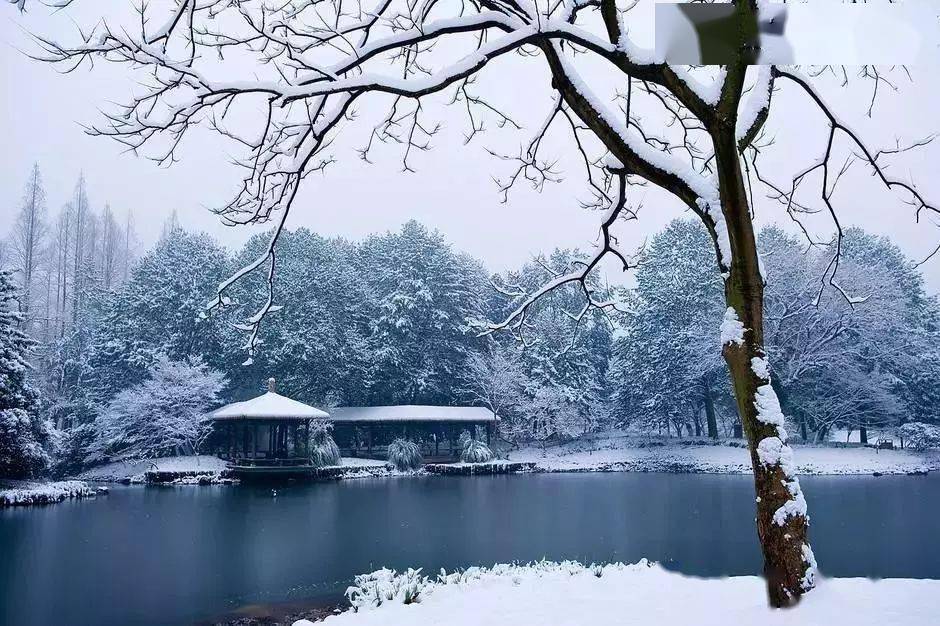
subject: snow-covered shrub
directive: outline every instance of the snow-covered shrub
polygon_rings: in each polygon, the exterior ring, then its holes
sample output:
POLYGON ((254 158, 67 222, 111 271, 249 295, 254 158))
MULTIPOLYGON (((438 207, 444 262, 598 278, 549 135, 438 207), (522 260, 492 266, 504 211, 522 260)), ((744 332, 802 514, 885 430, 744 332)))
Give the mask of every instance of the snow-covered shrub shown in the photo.
POLYGON ((899 435, 904 439, 906 447, 913 450, 923 450, 935 448, 940 448, 940 426, 933 425, 920 422, 913 422, 902 425, 899 429, 899 435))
POLYGON ((331 435, 332 425, 327 422, 318 422, 313 425, 310 437, 309 446, 309 457, 315 467, 334 466, 341 464, 340 450, 331 435))
POLYGON ((461 431, 461 432, 458 438, 458 448, 463 450, 473 438, 469 430, 465 429, 461 431))
POLYGON ((353 586, 348 587, 345 594, 354 612, 373 609, 389 602, 407 604, 418 602, 424 590, 429 584, 427 578, 421 575, 421 569, 409 569, 400 574, 393 570, 385 568, 368 574, 357 575, 353 586))
POLYGON ((68 498, 81 498, 94 496, 96 491, 81 481, 63 481, 57 482, 26 484, 20 488, 5 490, 0 490, 0 506, 17 506, 37 504, 46 504, 60 502, 68 498))
POLYGON ((469 463, 479 463, 491 461, 494 457, 493 453, 487 445, 481 441, 469 439, 463 445, 460 457, 462 462, 469 463))
POLYGON ((388 461, 393 464, 397 470, 402 471, 416 470, 421 468, 423 464, 423 458, 420 449, 416 443, 402 438, 397 438, 388 445, 388 461))

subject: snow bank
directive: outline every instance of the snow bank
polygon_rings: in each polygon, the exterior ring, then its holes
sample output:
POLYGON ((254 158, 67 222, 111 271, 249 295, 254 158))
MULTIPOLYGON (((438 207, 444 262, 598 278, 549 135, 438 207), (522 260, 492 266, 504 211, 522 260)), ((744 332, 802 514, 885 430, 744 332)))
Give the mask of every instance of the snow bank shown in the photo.
POLYGON ((83 482, 70 480, 55 482, 28 482, 16 483, 15 487, 0 491, 0 506, 14 506, 38 504, 46 504, 60 502, 68 498, 77 498, 92 497, 96 495, 96 491, 83 482))
MULTIPOLYGON (((933 625, 940 610, 940 581, 900 579, 822 579, 795 610, 772 610, 767 607, 764 580, 754 576, 706 579, 687 577, 642 561, 633 565, 613 564, 603 566, 544 562, 527 565, 497 565, 492 568, 473 568, 460 572, 425 578, 418 569, 400 573, 385 569, 359 577, 347 593, 354 610, 325 618, 326 626, 415 626, 443 624, 450 626, 477 626, 481 624, 505 624, 550 626, 665 625, 695 624, 699 626, 737 624, 800 626, 807 624, 851 624, 855 626, 881 626, 885 624, 933 625)), ((293 626, 308 626, 303 620, 293 626)))
MULTIPOLYGON (((214 456, 204 455, 170 457, 140 461, 116 462, 93 468, 79 474, 77 478, 82 480, 104 482, 130 482, 136 484, 146 482, 145 476, 148 472, 155 473, 178 474, 180 479, 176 484, 213 484, 226 481, 215 480, 209 481, 200 481, 200 475, 212 474, 221 475, 226 468, 226 461, 214 456)), ((369 477, 390 474, 388 464, 382 460, 343 457, 338 467, 344 469, 355 468, 362 471, 344 471, 341 478, 369 477)))
MULTIPOLYGON (((537 471, 557 472, 574 471, 620 471, 743 474, 751 473, 750 456, 742 440, 719 440, 716 445, 682 444, 673 439, 650 440, 611 433, 603 438, 578 440, 543 450, 539 448, 523 448, 510 453, 509 460, 535 463, 537 471)), ((797 445, 790 445, 794 455, 786 460, 797 475, 821 475, 907 474, 940 470, 940 457, 937 453, 902 450, 878 450, 860 447, 832 447, 824 445, 797 445)))
POLYGON ((110 463, 87 470, 76 477, 80 480, 110 482, 144 482, 144 474, 149 471, 189 473, 198 472, 221 472, 226 469, 226 462, 218 457, 207 455, 181 456, 138 461, 125 461, 110 463))

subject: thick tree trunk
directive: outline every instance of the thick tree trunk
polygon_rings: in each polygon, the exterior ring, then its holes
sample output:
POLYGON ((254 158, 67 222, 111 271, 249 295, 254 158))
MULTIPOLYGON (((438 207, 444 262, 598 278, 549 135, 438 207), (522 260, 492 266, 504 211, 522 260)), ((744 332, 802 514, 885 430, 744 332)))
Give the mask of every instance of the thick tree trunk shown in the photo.
POLYGON ((703 390, 704 402, 706 417, 708 437, 714 439, 718 438, 718 430, 714 404, 713 398, 709 386, 707 382, 703 382, 704 389, 703 390))
POLYGON ((802 593, 812 588, 815 571, 815 562, 807 538, 808 520, 805 501, 795 474, 792 452, 787 443, 782 410, 770 381, 769 367, 763 347, 763 279, 761 275, 753 225, 735 141, 734 122, 723 124, 713 132, 722 209, 730 241, 731 258, 725 283, 727 310, 723 327, 723 354, 730 370, 739 414, 749 446, 756 488, 757 528, 764 559, 764 569, 771 606, 786 607, 797 603, 802 593))
POLYGON ((866 426, 862 426, 861 428, 860 426, 860 443, 864 445, 868 443, 867 430, 866 426))

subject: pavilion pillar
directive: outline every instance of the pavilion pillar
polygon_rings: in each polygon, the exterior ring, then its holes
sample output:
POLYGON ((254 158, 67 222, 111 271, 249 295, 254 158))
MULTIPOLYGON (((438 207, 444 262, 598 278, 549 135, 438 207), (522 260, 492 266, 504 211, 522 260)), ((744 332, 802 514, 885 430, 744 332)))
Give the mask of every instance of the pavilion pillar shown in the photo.
POLYGON ((486 425, 486 440, 487 446, 491 446, 492 424, 488 422, 486 425))
POLYGON ((252 457, 253 459, 257 458, 258 446, 258 426, 257 422, 252 422, 252 457))
POLYGON ((309 450, 310 428, 310 420, 304 420, 304 431, 303 444, 304 458, 309 458, 309 450))

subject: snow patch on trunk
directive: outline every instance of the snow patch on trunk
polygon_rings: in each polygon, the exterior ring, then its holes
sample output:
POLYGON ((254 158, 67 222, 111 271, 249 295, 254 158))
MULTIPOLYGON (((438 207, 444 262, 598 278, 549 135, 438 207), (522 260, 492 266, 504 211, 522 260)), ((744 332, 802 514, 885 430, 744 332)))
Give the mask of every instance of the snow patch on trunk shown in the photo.
POLYGON ((768 361, 763 357, 754 357, 751 361, 751 366, 752 370, 759 379, 770 381, 770 370, 768 361))
POLYGON ((768 383, 758 387, 755 393, 755 404, 757 411, 756 419, 765 424, 777 426, 780 438, 786 442, 787 436, 783 427, 785 422, 783 413, 778 398, 771 385, 768 383))
POLYGON ((791 499, 788 500, 774 512, 773 521, 777 526, 783 526, 790 517, 802 517, 806 518, 808 523, 807 505, 806 501, 799 484, 798 480, 794 478, 786 483, 787 488, 791 495, 791 499))
POLYGON ((743 345, 744 341, 744 328, 743 324, 739 319, 735 311, 732 307, 728 307, 725 312, 720 328, 720 337, 721 345, 734 344, 743 345))

